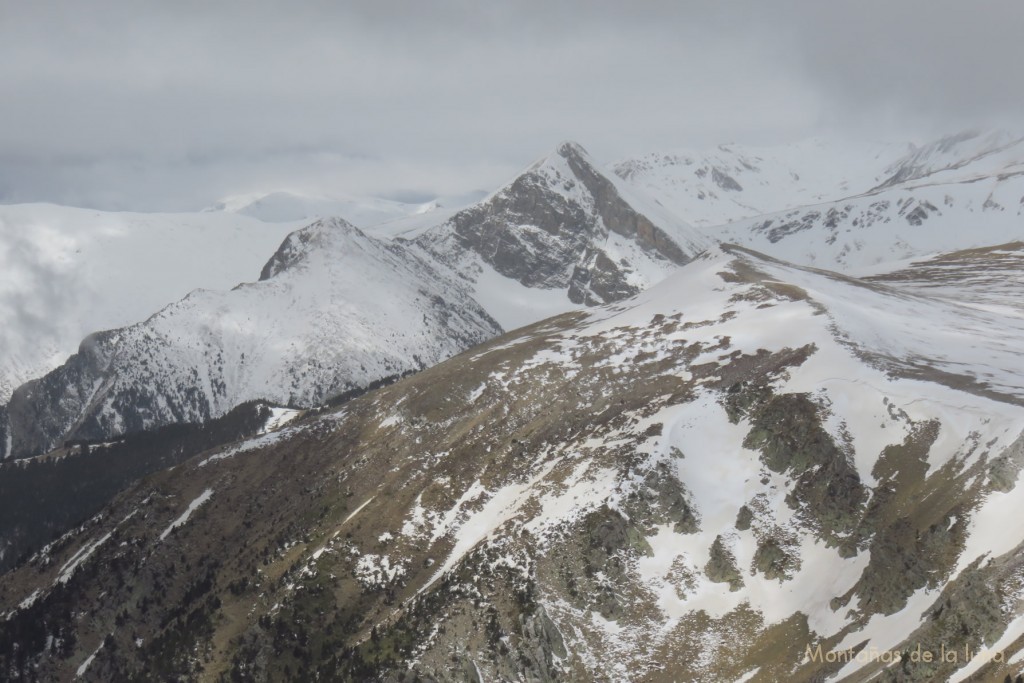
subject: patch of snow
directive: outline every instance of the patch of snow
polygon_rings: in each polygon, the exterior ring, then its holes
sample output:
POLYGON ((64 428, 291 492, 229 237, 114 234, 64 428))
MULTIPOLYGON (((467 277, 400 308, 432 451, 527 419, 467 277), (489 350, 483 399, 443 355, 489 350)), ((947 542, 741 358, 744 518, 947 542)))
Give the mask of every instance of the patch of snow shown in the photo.
POLYGON ((270 416, 259 433, 264 434, 278 431, 290 422, 302 415, 303 411, 279 407, 272 407, 270 416))
POLYGON ((380 424, 379 427, 384 428, 391 427, 402 423, 403 419, 399 413, 395 412, 386 417, 380 424))
MULTIPOLYGON (((268 447, 287 439, 300 431, 299 427, 288 427, 277 431, 265 430, 261 435, 243 442, 234 446, 231 446, 204 459, 198 463, 196 467, 203 467, 210 463, 230 458, 236 455, 268 447)), ((302 411, 294 411, 297 413, 302 411)))
POLYGON ((186 523, 193 512, 210 499, 214 492, 212 488, 207 488, 196 498, 191 502, 183 513, 176 519, 160 534, 159 539, 161 541, 165 540, 170 533, 176 528, 186 523))
MULTIPOLYGON (((1013 619, 1008 625, 1002 636, 990 647, 980 648, 976 653, 972 651, 973 656, 970 662, 955 672, 949 679, 949 683, 960 683, 968 678, 986 664, 993 660, 1000 661, 1005 661, 1004 650, 1024 634, 1024 614, 1013 619)), ((1021 656, 1020 652, 1015 655, 1014 659, 1021 656)))
POLYGON ((376 496, 372 496, 360 505, 347 516, 341 523, 343 525, 350 521, 370 503, 376 496))
POLYGON ((110 538, 113 532, 111 531, 106 534, 92 544, 80 548, 65 564, 61 569, 58 577, 55 583, 65 584, 72 576, 79 566, 83 563, 104 543, 110 538))
POLYGON ((735 681, 735 683, 745 683, 753 679, 757 674, 760 670, 761 667, 756 667, 745 674, 735 681))
MULTIPOLYGON (((941 590, 930 590, 923 587, 911 595, 903 609, 891 615, 874 614, 862 629, 851 632, 840 642, 831 649, 837 651, 849 649, 861 642, 868 641, 863 650, 869 651, 873 649, 879 652, 891 651, 920 626, 926 612, 938 597, 941 590)), ((837 675, 839 679, 853 674, 861 664, 855 660, 851 660, 837 675)))
POLYGON ((478 387, 470 392, 467 398, 467 403, 475 403, 482 395, 487 387, 487 382, 482 382, 478 387))
POLYGON ((18 610, 23 610, 29 608, 38 599, 41 594, 41 589, 37 588, 26 598, 18 605, 18 610))
POLYGON ((77 668, 75 677, 78 678, 84 675, 104 645, 102 641, 94 652, 77 668))
POLYGON ((363 554, 358 560, 354 571, 357 579, 364 587, 375 587, 387 585, 405 575, 407 571, 404 562, 393 562, 388 555, 363 554))
POLYGON ((1024 530, 1018 526, 1005 524, 1007 520, 1017 520, 1024 519, 1024 471, 1018 477, 1015 487, 1010 492, 991 491, 971 517, 964 549, 961 553, 953 577, 957 576, 969 565, 978 558, 986 556, 997 557, 1012 550, 1024 541, 1024 530))

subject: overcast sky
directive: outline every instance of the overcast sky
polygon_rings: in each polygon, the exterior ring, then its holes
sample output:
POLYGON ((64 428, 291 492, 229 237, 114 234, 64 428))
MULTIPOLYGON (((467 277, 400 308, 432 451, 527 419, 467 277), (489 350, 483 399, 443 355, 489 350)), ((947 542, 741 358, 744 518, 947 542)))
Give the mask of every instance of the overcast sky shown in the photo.
POLYGON ((373 195, 411 199, 493 188, 564 139, 578 140, 605 163, 648 150, 711 146, 723 142, 770 144, 821 134, 924 141, 931 135, 977 126, 1016 126, 1024 115, 1024 3, 1019 0, 792 0, 623 2, 335 1, 56 1, 0 0, 0 202, 47 201, 85 206, 147 210, 197 210, 227 195, 283 189, 308 193, 373 195))

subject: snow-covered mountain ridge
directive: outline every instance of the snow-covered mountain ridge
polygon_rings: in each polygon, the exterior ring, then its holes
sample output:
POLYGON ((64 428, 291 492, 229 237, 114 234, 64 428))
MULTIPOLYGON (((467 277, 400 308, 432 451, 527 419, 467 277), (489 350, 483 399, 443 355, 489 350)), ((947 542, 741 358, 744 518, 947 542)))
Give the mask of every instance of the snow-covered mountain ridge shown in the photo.
POLYGON ((198 422, 222 415, 238 404, 257 399, 309 408, 332 396, 428 366, 510 328, 585 305, 622 299, 663 278, 706 244, 681 221, 646 207, 600 170, 577 144, 563 145, 487 199, 411 237, 375 237, 340 219, 323 220, 289 235, 263 268, 259 282, 242 284, 229 291, 200 290, 138 324, 88 337, 77 354, 61 367, 16 389, 5 409, 0 407, 0 445, 7 456, 34 455, 70 438, 105 440, 125 433, 180 422, 198 422))
POLYGON ((889 262, 971 247, 982 247, 1024 238, 1024 137, 1004 132, 974 132, 950 136, 908 151, 904 146, 830 143, 811 141, 778 149, 749 149, 727 146, 706 154, 649 155, 617 164, 613 169, 631 185, 641 188, 681 216, 687 216, 712 239, 741 244, 788 261, 854 273, 889 262))
POLYGON ((77 354, 58 370, 17 388, 6 410, 14 454, 36 453, 52 447, 68 436, 97 440, 177 422, 199 422, 222 415, 243 402, 262 399, 284 405, 310 406, 331 396, 366 385, 379 379, 421 369, 499 333, 501 328, 469 296, 403 245, 375 240, 340 219, 320 221, 289 236, 265 268, 263 279, 228 290, 198 290, 139 324, 86 338, 77 354))
POLYGON ((14 388, 61 365, 88 333, 133 324, 197 288, 228 288, 252 276, 285 236, 300 225, 290 224, 269 225, 243 216, 211 214, 149 214, 104 212, 41 204, 0 205, 0 350, 0 404, 6 402, 14 388))
POLYGON ((440 680, 464 674, 469 680, 718 681, 869 681, 999 680, 1019 672, 1024 645, 1024 496, 1024 366, 1018 352, 1024 333, 1018 285, 993 292, 926 290, 932 275, 951 288, 960 268, 968 279, 1013 248, 961 252, 874 282, 793 265, 739 247, 712 248, 664 281, 630 299, 553 318, 493 340, 403 381, 254 439, 206 453, 140 484, 98 516, 6 577, 0 589, 0 634, 39 632, 16 653, 0 649, 0 662, 60 678, 82 668, 84 680, 128 679, 142 671, 166 677, 302 678, 313 673, 345 680, 440 680), (910 659, 915 649, 1000 652, 1000 657, 910 659), (864 652, 865 657, 809 658, 819 645, 823 652, 864 652))
POLYGON ((749 147, 731 144, 708 150, 680 150, 650 153, 620 161, 612 166, 613 171, 629 184, 654 197, 671 211, 699 227, 710 227, 760 215, 836 200, 867 191, 883 182, 892 175, 891 166, 904 159, 911 147, 907 145, 816 139, 811 139, 794 144, 770 147, 749 147))
MULTIPOLYGON (((248 295, 248 284, 235 292, 201 293, 136 326, 90 338, 76 357, 46 378, 26 369, 17 378, 38 377, 0 410, 0 450, 7 454, 30 454, 69 438, 108 438, 127 430, 218 416, 238 403, 256 398, 310 407, 332 394, 425 366, 484 338, 558 313, 630 297, 668 276, 692 256, 719 240, 738 243, 795 263, 880 277, 901 262, 927 255, 1021 240, 1024 203, 1024 144, 1011 135, 970 133, 946 138, 920 148, 866 145, 859 148, 815 142, 769 153, 726 146, 703 156, 654 156, 614 167, 622 177, 606 172, 578 145, 567 142, 474 206, 459 210, 441 207, 367 228, 352 242, 324 238, 323 227, 345 225, 332 220, 293 234, 264 266, 264 282, 292 267, 323 271, 293 292, 279 286, 258 287, 259 296, 248 295), (357 255, 365 246, 382 279, 410 294, 421 272, 429 297, 412 297, 431 310, 404 309, 409 316, 429 320, 425 329, 454 337, 442 341, 426 338, 399 345, 404 361, 388 350, 368 351, 377 324, 378 341, 407 334, 407 322, 375 312, 331 314, 335 301, 323 299, 330 291, 361 292, 351 297, 360 307, 377 305, 359 289, 375 278, 356 265, 346 272, 330 264, 349 257, 316 257, 312 252, 350 249, 357 255), (695 211, 704 228, 690 227, 667 208, 716 207, 720 215, 735 215, 773 205, 804 201, 809 197, 832 200, 715 226, 706 225, 712 213, 695 211), (461 314, 427 302, 434 299, 471 302, 467 319, 445 321, 440 317, 461 314), (360 349, 358 363, 336 362, 352 342, 360 349), (216 321, 235 319, 236 307, 245 321, 230 330, 216 321), (128 377, 145 383, 147 398, 141 400, 128 377), (654 201, 646 190, 663 193, 654 201)), ((130 285, 109 300, 122 301, 130 285)), ((55 351, 47 367, 59 362, 55 351)))

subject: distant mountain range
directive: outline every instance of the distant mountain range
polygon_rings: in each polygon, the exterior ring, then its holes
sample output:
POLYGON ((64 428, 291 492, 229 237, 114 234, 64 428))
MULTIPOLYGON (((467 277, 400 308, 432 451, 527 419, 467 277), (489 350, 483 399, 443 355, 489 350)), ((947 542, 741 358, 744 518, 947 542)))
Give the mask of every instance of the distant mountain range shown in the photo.
POLYGON ((602 168, 580 145, 566 141, 495 192, 465 205, 326 200, 277 193, 179 217, 106 214, 47 206, 0 207, 0 335, 9 345, 0 374, 0 672, 4 680, 429 681, 1014 681, 1024 666, 1024 141, 1006 133, 963 133, 921 147, 808 142, 791 146, 648 154, 602 168))
POLYGON ((1024 138, 1004 132, 987 133, 973 132, 943 138, 920 148, 909 146, 840 144, 813 141, 777 150, 724 146, 704 155, 682 153, 644 156, 615 164, 615 171, 638 189, 648 192, 668 208, 703 228, 706 235, 720 241, 746 245, 765 253, 797 263, 854 273, 920 255, 1002 243, 1021 238, 1024 212, 1024 138))
POLYGON ((490 336, 576 307, 616 301, 638 293, 717 241, 742 244, 791 262, 866 275, 913 257, 1018 240, 1024 203, 1024 143, 1008 133, 964 133, 922 147, 809 142, 770 150, 726 145, 706 153, 678 152, 647 155, 619 162, 607 173, 575 143, 566 143, 499 190, 468 207, 402 204, 385 200, 323 200, 286 193, 228 200, 217 211, 180 215, 109 214, 33 205, 2 208, 7 270, 0 280, 7 354, 0 369, 0 440, 5 456, 35 454, 70 438, 102 439, 163 424, 206 420, 253 398, 305 407, 377 380, 427 366, 490 336), (227 286, 253 278, 275 242, 301 224, 266 222, 321 213, 341 212, 366 222, 358 229, 344 219, 323 219, 291 235, 264 268, 262 281, 225 291, 227 286), (402 314, 374 305, 402 300, 402 314), (199 286, 207 287, 158 312, 159 308, 199 286), (378 342, 405 337, 395 348, 378 342), (69 360, 77 341, 94 331, 69 360))
MULTIPOLYGON (((305 409, 378 380, 425 368, 510 328, 577 307, 619 300, 642 291, 711 243, 655 205, 642 205, 615 176, 604 173, 579 146, 567 143, 477 205, 440 217, 440 223, 401 237, 362 231, 341 219, 324 219, 291 234, 263 267, 259 282, 240 285, 229 291, 199 290, 135 325, 91 335, 64 365, 17 388, 0 414, 0 444, 7 443, 5 455, 19 457, 42 453, 70 439, 103 440, 176 422, 198 422, 223 415, 241 403, 258 399, 305 409)), ((425 212, 412 218, 423 223, 432 215, 425 212)), ((384 223, 380 230, 395 230, 395 223, 384 223)))

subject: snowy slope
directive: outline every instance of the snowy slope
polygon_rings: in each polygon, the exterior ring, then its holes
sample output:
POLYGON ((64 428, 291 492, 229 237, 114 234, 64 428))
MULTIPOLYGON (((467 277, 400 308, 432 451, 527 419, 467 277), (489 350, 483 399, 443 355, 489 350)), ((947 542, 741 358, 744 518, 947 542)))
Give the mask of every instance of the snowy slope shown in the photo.
POLYGON ((421 213, 384 223, 364 234, 341 219, 322 221, 289 236, 263 269, 260 283, 241 285, 230 291, 197 291, 142 324, 87 338, 78 354, 50 375, 15 392, 6 413, 9 428, 0 427, 13 441, 5 453, 29 454, 68 437, 100 438, 174 422, 193 422, 224 414, 237 404, 255 398, 307 407, 343 391, 364 387, 377 380, 432 364, 501 331, 524 325, 559 312, 628 297, 665 277, 708 243, 691 229, 602 173, 580 147, 568 142, 482 202, 460 212, 433 204, 421 213))
POLYGON ((865 272, 864 268, 930 254, 1002 243, 1024 238, 1024 138, 1005 132, 971 132, 948 136, 919 147, 814 140, 790 146, 761 149, 724 146, 707 153, 654 154, 618 163, 614 168, 629 184, 642 188, 680 216, 701 227, 710 239, 741 244, 789 261, 847 272, 865 272))
POLYGON ((390 231, 399 238, 412 239, 417 248, 471 284, 473 295, 508 329, 586 304, 604 303, 628 297, 656 283, 712 243, 691 227, 611 174, 605 174, 584 149, 576 143, 565 142, 509 183, 476 205, 451 216, 445 223, 425 230, 407 220, 399 222, 403 229, 390 231))
POLYGON ((908 145, 857 142, 816 138, 789 145, 758 147, 729 144, 710 150, 678 150, 651 153, 623 160, 613 165, 612 170, 630 185, 649 194, 678 216, 699 227, 713 226, 759 215, 839 199, 866 191, 882 183, 896 172, 891 166, 903 159, 910 149, 908 145))
POLYGON ((40 204, 0 206, 0 349, 0 404, 4 403, 16 386, 55 368, 76 350, 85 334, 135 323, 198 287, 225 288, 255 277, 267 256, 296 225, 270 225, 242 216, 210 214, 149 214, 115 213, 40 204))
POLYGON ((366 386, 373 381, 430 365, 501 331, 476 303, 401 244, 381 243, 340 219, 319 221, 289 236, 266 266, 261 281, 239 285, 231 290, 197 290, 142 323, 87 338, 78 354, 58 370, 15 391, 7 409, 15 454, 47 449, 69 432, 81 438, 98 438, 175 422, 196 422, 224 414, 238 404, 257 398, 288 405, 311 406, 341 392, 366 386))
POLYGON ((888 263, 862 274, 870 281, 893 284, 903 290, 920 292, 929 296, 946 299, 987 310, 1024 312, 1024 297, 1018 296, 1024 289, 1024 242, 1017 241, 1005 244, 946 253, 902 263, 888 263))
POLYGON ((914 150, 886 169, 888 176, 881 186, 885 187, 925 180, 933 182, 948 182, 952 180, 962 180, 1024 170, 1024 137, 1004 130, 990 131, 974 130, 944 137, 914 150))
POLYGON ((722 241, 738 243, 789 261, 849 272, 863 272, 865 268, 924 255, 1009 242, 1024 238, 1024 173, 1007 171, 978 176, 952 177, 946 172, 921 180, 916 180, 841 200, 758 217, 714 228, 722 241))
POLYGON ((1019 281, 980 301, 975 290, 951 294, 958 268, 966 280, 1009 247, 935 259, 885 283, 787 264, 738 247, 713 248, 636 297, 520 330, 335 410, 291 423, 281 431, 214 451, 143 483, 63 541, 6 576, 0 607, 13 634, 42 618, 53 632, 74 632, 79 643, 70 654, 57 654, 40 638, 0 663, 24 662, 58 679, 93 656, 117 614, 124 624, 88 666, 94 680, 161 664, 181 603, 208 626, 177 645, 187 677, 225 670, 275 680, 304 665, 340 679, 437 678, 468 670, 481 680, 940 681, 975 673, 1000 681, 1024 654, 1024 356, 1019 281), (892 663, 918 646, 934 653, 944 648, 1002 653, 998 659, 892 663), (170 599, 139 608, 131 599, 157 575, 170 599), (818 645, 823 653, 864 651, 864 658, 814 658, 818 645), (136 631, 158 645, 127 647, 136 631), (945 284, 930 294, 924 282, 933 276, 945 284), (105 542, 118 533, 132 543, 105 542))

